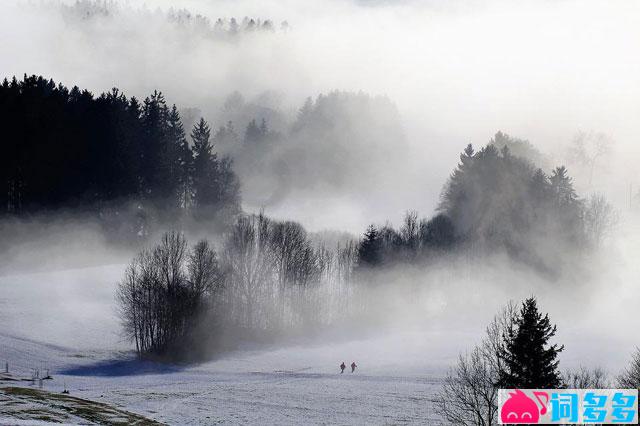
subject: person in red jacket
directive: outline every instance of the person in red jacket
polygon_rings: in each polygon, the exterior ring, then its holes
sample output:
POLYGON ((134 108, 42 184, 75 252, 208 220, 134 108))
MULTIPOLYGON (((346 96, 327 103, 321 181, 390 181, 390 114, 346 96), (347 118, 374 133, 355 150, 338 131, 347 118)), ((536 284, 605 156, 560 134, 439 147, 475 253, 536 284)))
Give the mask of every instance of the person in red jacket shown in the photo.
POLYGON ((355 362, 352 362, 351 366, 352 372, 352 374, 355 370, 355 369, 357 366, 355 362))
POLYGON ((344 371, 346 367, 345 363, 343 361, 341 365, 340 364, 341 373, 341 375, 344 371))

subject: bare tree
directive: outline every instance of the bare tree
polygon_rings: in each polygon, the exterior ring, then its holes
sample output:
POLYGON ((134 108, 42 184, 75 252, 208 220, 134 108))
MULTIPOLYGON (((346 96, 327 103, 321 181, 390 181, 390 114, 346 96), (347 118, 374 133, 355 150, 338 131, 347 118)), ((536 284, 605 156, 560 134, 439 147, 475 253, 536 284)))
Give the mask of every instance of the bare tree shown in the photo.
POLYGON ((601 368, 598 367, 591 369, 584 367, 580 367, 576 370, 572 370, 566 371, 563 375, 563 380, 566 387, 570 389, 602 389, 609 388, 609 385, 606 372, 601 368))
POLYGON ((323 276, 323 268, 327 267, 318 249, 313 246, 302 226, 293 222, 280 222, 268 220, 263 214, 240 218, 228 236, 223 253, 223 263, 229 272, 227 276, 228 287, 225 293, 231 305, 235 307, 230 317, 235 318, 236 323, 252 328, 273 328, 281 326, 293 326, 309 321, 319 322, 323 308, 319 302, 319 285, 323 276))
POLYGON ((159 244, 151 250, 143 250, 131 263, 117 289, 118 306, 126 336, 135 342, 137 352, 141 355, 180 356, 177 349, 189 339, 196 325, 195 321, 208 305, 206 301, 210 300, 210 296, 221 284, 220 273, 215 254, 206 242, 200 241, 190 252, 187 248, 187 241, 181 233, 171 232, 163 235, 159 244))
POLYGON ((604 240, 617 224, 619 220, 618 214, 602 194, 595 194, 590 196, 585 205, 584 216, 585 230, 587 237, 595 247, 601 246, 604 240))
POLYGON ((420 228, 418 218, 418 213, 415 211, 407 211, 404 218, 403 223, 400 229, 400 235, 403 243, 410 254, 415 256, 419 247, 420 239, 420 228))
POLYGON ((258 313, 260 301, 264 301, 263 293, 272 282, 275 269, 274 255, 269 245, 270 220, 262 214, 247 216, 239 218, 229 234, 225 243, 223 253, 223 261, 227 270, 228 290, 226 294, 231 304, 237 308, 237 318, 242 325, 251 328, 258 326, 257 321, 259 317, 258 313))
POLYGON ((286 293, 288 288, 293 285, 305 285, 306 277, 301 273, 303 270, 304 252, 311 246, 307 239, 306 232, 298 223, 288 221, 274 224, 270 238, 270 246, 274 255, 275 266, 277 274, 277 289, 278 309, 280 317, 279 320, 283 324, 286 320, 286 293))
POLYGON ((189 276, 189 284, 193 293, 201 298, 210 293, 219 290, 223 284, 222 276, 215 251, 211 247, 207 240, 200 240, 193 248, 188 257, 187 269, 189 276))
POLYGON ((141 307, 139 301, 141 289, 139 285, 140 281, 139 276, 138 258, 135 258, 125 271, 125 276, 118 286, 116 295, 116 299, 118 303, 118 311, 123 327, 125 336, 136 343, 136 350, 139 354, 144 343, 142 334, 141 313, 141 307))
POLYGON ((487 426, 497 424, 497 396, 498 390, 494 383, 497 378, 494 374, 491 364, 480 347, 476 347, 468 354, 460 355, 457 364, 448 374, 445 378, 442 389, 436 400, 436 410, 449 424, 454 424, 466 426, 479 425, 487 426))
POLYGON ((500 355, 503 347, 503 336, 506 331, 513 326, 516 309, 514 303, 508 303, 494 319, 486 329, 487 334, 484 340, 469 353, 460 355, 456 366, 451 369, 446 376, 441 390, 435 400, 436 412, 442 416, 448 423, 466 426, 488 426, 498 424, 498 388, 497 383, 503 367, 500 355))
POLYGON ((598 163, 607 155, 611 152, 613 143, 612 139, 605 134, 600 132, 579 132, 574 137, 571 145, 569 149, 569 153, 571 160, 586 168, 589 176, 588 181, 590 187, 593 180, 594 172, 598 163))
POLYGON ((640 389, 640 349, 637 348, 632 356, 632 359, 630 364, 620 375, 617 379, 618 386, 622 388, 631 388, 640 389))

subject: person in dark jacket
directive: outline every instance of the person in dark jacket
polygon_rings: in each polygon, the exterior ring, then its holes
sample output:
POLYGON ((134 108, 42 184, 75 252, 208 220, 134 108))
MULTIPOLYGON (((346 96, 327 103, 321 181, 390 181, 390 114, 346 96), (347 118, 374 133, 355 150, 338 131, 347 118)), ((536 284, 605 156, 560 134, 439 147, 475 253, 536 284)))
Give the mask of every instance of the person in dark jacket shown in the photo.
POLYGON ((345 363, 343 361, 341 365, 340 364, 341 373, 341 375, 344 371, 346 367, 345 363))
POLYGON ((355 362, 352 362, 351 366, 352 372, 352 374, 355 370, 355 369, 357 366, 355 362))

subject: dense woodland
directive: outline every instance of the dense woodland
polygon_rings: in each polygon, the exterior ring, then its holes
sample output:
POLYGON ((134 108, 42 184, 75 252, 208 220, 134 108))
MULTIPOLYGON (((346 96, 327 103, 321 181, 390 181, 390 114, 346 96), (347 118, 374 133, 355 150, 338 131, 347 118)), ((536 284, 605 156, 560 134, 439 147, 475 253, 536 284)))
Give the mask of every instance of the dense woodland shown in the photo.
POLYGON ((196 341, 215 341, 219 334, 234 330, 253 335, 328 326, 345 317, 367 314, 367 299, 360 292, 372 283, 377 272, 408 264, 425 266, 445 256, 503 254, 551 276, 561 273, 560 255, 577 255, 600 244, 613 220, 612 210, 602 197, 579 198, 566 168, 561 165, 546 173, 531 161, 540 157, 532 145, 499 132, 487 145, 477 151, 469 143, 460 156, 460 162, 444 186, 438 212, 431 218, 421 220, 416 212, 408 212, 400 228, 371 225, 361 238, 344 239, 331 247, 310 236, 300 224, 241 212, 240 182, 233 169, 234 159, 260 177, 263 163, 275 153, 288 165, 306 164, 305 156, 315 155, 320 170, 310 178, 322 183, 330 179, 323 171, 337 170, 340 178, 349 179, 350 148, 355 154, 361 147, 344 148, 341 156, 322 157, 330 148, 344 145, 343 140, 368 140, 352 136, 365 126, 348 126, 353 111, 378 109, 391 115, 389 135, 402 133, 396 127, 395 108, 387 100, 337 92, 305 103, 287 134, 270 130, 265 119, 253 118, 240 137, 230 122, 213 131, 203 118, 196 119, 187 136, 177 106, 169 106, 159 91, 140 101, 114 90, 96 97, 76 87, 70 89, 41 77, 26 77, 4 81, 0 87, 0 123, 3 127, 0 203, 4 217, 25 217, 51 211, 91 212, 110 229, 123 229, 145 241, 152 222, 160 229, 179 229, 166 234, 157 245, 143 251, 133 260, 118 290, 124 326, 141 354, 181 356, 177 348, 194 348, 196 341), (190 223, 204 224, 207 234, 217 236, 214 242, 201 241, 190 248, 182 233, 190 223), (320 136, 335 142, 329 147, 314 144, 320 136), (223 146, 228 155, 218 156, 217 149, 223 146))
POLYGON ((128 98, 116 89, 95 98, 90 92, 74 87, 70 89, 41 77, 25 77, 21 80, 4 80, 0 87, 0 124, 4 130, 1 149, 0 179, 3 189, 0 193, 1 215, 27 215, 47 211, 65 209, 94 211, 104 221, 127 221, 130 233, 144 234, 151 219, 167 220, 186 215, 230 220, 240 210, 240 188, 230 158, 218 157, 213 147, 208 123, 199 120, 187 136, 176 106, 169 106, 161 93, 155 92, 141 102, 134 97, 128 98))
MULTIPOLYGON (((613 140, 602 132, 579 132, 566 151, 551 158, 527 140, 499 131, 490 139, 461 145, 433 212, 409 211, 384 223, 370 223, 358 236, 332 230, 310 233, 301 223, 267 216, 266 210, 331 198, 372 206, 397 205, 396 194, 410 194, 406 202, 424 205, 424 170, 439 172, 432 158, 409 159, 417 150, 407 141, 399 111, 389 97, 336 90, 291 102, 290 93, 254 92, 268 85, 249 71, 226 73, 229 64, 267 70, 274 58, 292 58, 285 42, 306 47, 287 21, 276 22, 265 17, 211 18, 183 9, 140 8, 110 0, 43 1, 22 10, 38 23, 41 12, 56 13, 55 30, 79 40, 62 40, 54 64, 78 58, 78 64, 53 68, 59 76, 71 69, 87 81, 105 81, 95 67, 82 67, 119 50, 111 65, 126 64, 112 75, 142 75, 171 62, 200 69, 196 73, 164 69, 164 87, 180 100, 201 105, 175 105, 158 90, 141 99, 115 89, 99 95, 36 75, 0 80, 0 228, 0 257, 11 251, 34 254, 27 237, 32 231, 57 236, 69 229, 96 232, 100 248, 105 240, 117 255, 134 253, 115 289, 115 304, 123 332, 140 359, 167 362, 200 362, 247 344, 294 342, 287 351, 313 337, 313 344, 357 336, 346 351, 389 331, 399 345, 419 327, 441 332, 458 343, 469 331, 455 326, 477 316, 477 303, 506 294, 534 293, 564 297, 578 289, 577 309, 593 308, 589 299, 602 284, 585 278, 615 272, 616 287, 628 278, 618 266, 605 270, 600 262, 617 259, 631 247, 612 250, 613 257, 596 256, 619 219, 603 194, 589 193, 612 182, 597 182, 610 163, 613 140), (191 75, 196 82, 184 92, 184 78, 175 84, 173 75, 191 75), (241 86, 250 97, 220 91, 241 86), (156 44, 165 48, 161 57, 148 50, 156 44), (122 61, 140 54, 151 55, 144 61, 122 61), (246 47, 251 55, 227 55, 246 47), (55 230, 58 221, 73 225, 55 230), (425 169, 413 175, 416 163, 425 169)), ((573 389, 640 388, 640 349, 636 350, 628 367, 615 379, 598 367, 562 372, 563 335, 533 295, 517 303, 510 302, 489 322, 481 339, 460 354, 427 402, 446 423, 473 426, 499 425, 498 389, 573 389)), ((640 190, 629 187, 629 208, 640 211, 640 190)), ((89 368, 119 374, 121 361, 89 368)), ((567 303, 563 321, 572 320, 574 307, 567 303)), ((314 63, 306 56, 297 70, 304 71, 314 63)), ((421 334, 432 347, 441 336, 421 334)), ((87 302, 64 298, 64 307, 87 302)), ((283 76, 289 74, 290 63, 282 63, 283 76)), ((457 93, 455 84, 439 96, 457 93)), ((107 263, 102 252, 91 260, 107 263)), ((445 113, 428 119, 447 121, 445 113)), ((59 256, 72 257, 66 246, 59 256)), ((369 369, 366 381, 377 374, 369 369)))
POLYGON ((564 166, 559 166, 547 173, 527 159, 512 154, 510 146, 522 149, 522 142, 499 132, 491 142, 477 152, 470 143, 460 155, 460 162, 443 188, 437 214, 429 219, 419 219, 417 212, 408 212, 399 230, 389 225, 380 226, 372 225, 367 229, 359 248, 360 265, 369 269, 382 267, 386 264, 421 261, 445 251, 463 251, 474 253, 504 251, 512 258, 530 265, 539 271, 554 274, 559 273, 565 257, 600 245, 616 218, 612 208, 602 196, 595 195, 585 200, 580 198, 574 189, 572 179, 564 166), (502 148, 498 150, 495 140, 500 140, 502 148))
POLYGON ((304 100, 293 117, 282 112, 288 108, 281 105, 277 94, 267 93, 249 101, 236 92, 228 96, 217 119, 227 124, 216 130, 215 141, 221 152, 232 157, 244 185, 243 193, 249 204, 268 207, 289 197, 317 194, 342 195, 350 197, 366 192, 374 197, 388 189, 392 190, 388 177, 383 171, 402 166, 407 144, 398 110, 388 98, 360 93, 334 91, 304 100))

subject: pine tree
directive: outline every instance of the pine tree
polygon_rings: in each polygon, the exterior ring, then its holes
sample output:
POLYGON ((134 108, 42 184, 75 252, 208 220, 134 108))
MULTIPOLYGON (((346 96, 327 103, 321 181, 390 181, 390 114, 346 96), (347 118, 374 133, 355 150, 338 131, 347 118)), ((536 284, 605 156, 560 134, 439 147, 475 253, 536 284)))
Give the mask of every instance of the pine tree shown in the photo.
POLYGON ((535 201, 539 203, 548 198, 550 188, 548 179, 542 169, 538 168, 535 172, 531 180, 531 185, 530 189, 535 201))
POLYGON ((427 221, 423 220, 420 225, 420 238, 424 247, 439 249, 449 248, 455 241, 455 229, 450 219, 445 214, 439 214, 427 221))
POLYGON ((145 99, 142 112, 143 140, 142 151, 143 155, 142 168, 142 175, 144 191, 148 198, 156 200, 162 200, 169 198, 166 186, 168 179, 168 170, 164 161, 166 150, 167 116, 168 111, 164 97, 161 92, 154 92, 151 96, 145 99))
POLYGON ((554 169, 549 179, 550 183, 551 203, 554 214, 556 219, 554 224, 558 235, 562 235, 565 240, 574 244, 578 244, 584 241, 584 225, 582 216, 583 206, 576 193, 573 187, 572 179, 568 174, 567 170, 563 165, 554 169))
POLYGON ((211 151, 213 148, 210 142, 210 128, 205 120, 202 117, 199 122, 195 125, 191 135, 193 142, 193 152, 194 156, 193 165, 193 179, 194 203, 201 211, 206 207, 215 206, 219 201, 219 182, 218 177, 219 167, 217 155, 211 151))
POLYGON ((548 314, 543 315, 539 312, 536 299, 532 297, 525 300, 511 327, 509 327, 503 337, 504 345, 500 355, 505 367, 499 373, 499 380, 498 385, 503 388, 535 389, 537 388, 550 389, 562 387, 562 382, 558 367, 558 354, 565 348, 556 344, 551 345, 549 341, 556 333, 556 325, 551 325, 548 314))
POLYGON ((358 250, 359 265, 363 266, 374 267, 382 263, 382 241, 378 230, 374 225, 370 225, 364 235, 364 239, 360 243, 358 250))
POLYGON ((571 205, 575 203, 578 197, 573 187, 572 179, 569 175, 565 166, 561 166, 554 169, 550 178, 551 188, 556 198, 556 202, 561 206, 571 205))
POLYGON ((266 119, 263 118, 261 121, 260 128, 260 132, 262 137, 265 137, 268 133, 269 132, 267 124, 266 119))
POLYGON ((172 198, 174 198, 176 207, 185 207, 189 203, 190 173, 190 169, 193 161, 191 151, 189 147, 179 113, 175 104, 174 104, 167 117, 167 138, 164 156, 165 167, 167 168, 167 175, 169 179, 168 185, 171 186, 172 198))
POLYGON ((307 126, 312 122, 312 117, 314 110, 314 103, 311 97, 307 97, 303 106, 299 109, 296 120, 292 127, 293 132, 297 132, 303 129, 307 126))
POLYGON ((469 179, 468 173, 472 167, 475 154, 472 144, 468 144, 464 150, 460 155, 460 162, 457 167, 451 175, 443 192, 438 210, 445 212, 454 210, 457 205, 465 195, 465 188, 469 179))
POLYGON ((218 175, 219 183, 219 199, 221 204, 225 209, 227 217, 223 219, 229 219, 235 216, 241 211, 240 198, 240 181, 233 169, 233 162, 231 158, 223 156, 219 162, 219 171, 218 175))
POLYGON ((245 136, 244 140, 246 145, 254 145, 259 144, 262 140, 264 136, 260 127, 259 127, 254 119, 250 121, 247 127, 245 132, 245 136))

